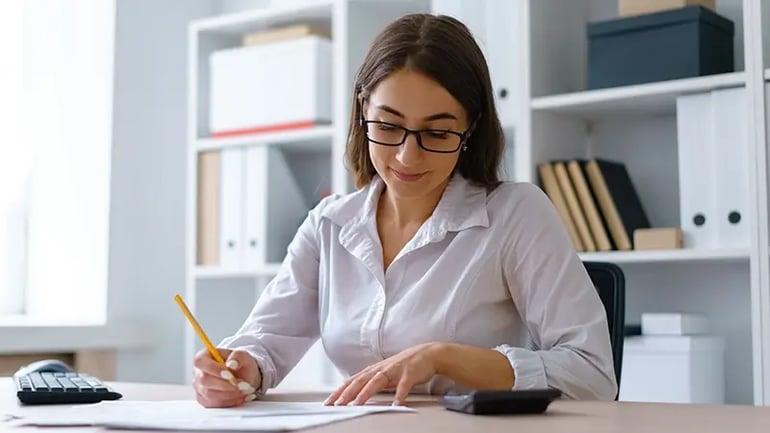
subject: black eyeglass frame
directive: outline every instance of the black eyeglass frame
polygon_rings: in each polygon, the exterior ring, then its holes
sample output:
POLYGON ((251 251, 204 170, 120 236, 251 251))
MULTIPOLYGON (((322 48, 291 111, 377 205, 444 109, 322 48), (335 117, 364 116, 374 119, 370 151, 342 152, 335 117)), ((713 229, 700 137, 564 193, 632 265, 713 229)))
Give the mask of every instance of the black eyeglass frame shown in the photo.
POLYGON ((435 129, 425 129, 415 130, 387 122, 367 120, 361 115, 359 122, 368 140, 377 144, 385 146, 397 147, 402 145, 406 140, 409 135, 413 134, 416 136, 417 142, 420 148, 428 152, 448 154, 457 152, 466 142, 472 131, 474 125, 469 126, 463 133, 451 130, 435 129), (428 148, 423 145, 421 133, 424 132, 443 133, 447 133, 461 137, 458 146, 452 150, 441 151, 428 148), (373 124, 386 125, 404 131, 403 137, 399 143, 386 143, 372 139, 368 134, 368 124, 373 124))

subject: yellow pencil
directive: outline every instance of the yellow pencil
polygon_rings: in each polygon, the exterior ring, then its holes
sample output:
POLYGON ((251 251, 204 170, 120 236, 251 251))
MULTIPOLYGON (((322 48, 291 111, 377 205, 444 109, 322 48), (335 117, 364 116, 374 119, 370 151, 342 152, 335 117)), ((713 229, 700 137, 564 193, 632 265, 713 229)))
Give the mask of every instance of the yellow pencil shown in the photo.
MULTIPOLYGON (((204 344, 211 355, 223 368, 227 369, 224 359, 220 355, 188 308, 179 294, 175 294, 174 299, 204 344)), ((239 387, 234 378, 229 381, 235 386, 239 387)))

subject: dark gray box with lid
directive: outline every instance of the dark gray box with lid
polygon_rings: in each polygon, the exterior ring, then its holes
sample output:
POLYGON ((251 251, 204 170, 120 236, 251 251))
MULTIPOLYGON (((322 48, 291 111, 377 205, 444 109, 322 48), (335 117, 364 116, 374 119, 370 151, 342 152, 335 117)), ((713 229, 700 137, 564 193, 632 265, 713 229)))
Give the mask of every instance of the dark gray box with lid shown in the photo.
POLYGON ((734 55, 733 51, 734 25, 732 21, 704 7, 693 6, 663 12, 592 23, 588 23, 588 88, 594 89, 661 81, 730 72, 734 72, 734 55))

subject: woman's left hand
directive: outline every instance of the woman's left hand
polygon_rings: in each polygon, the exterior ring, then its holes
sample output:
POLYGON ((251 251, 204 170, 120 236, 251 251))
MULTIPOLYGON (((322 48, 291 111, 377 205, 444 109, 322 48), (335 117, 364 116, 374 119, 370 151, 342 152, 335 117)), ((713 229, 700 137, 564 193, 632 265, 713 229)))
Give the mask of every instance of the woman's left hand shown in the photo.
POLYGON ((425 383, 431 379, 437 372, 437 359, 438 343, 426 343, 405 350, 400 353, 366 368, 347 380, 325 400, 325 405, 346 405, 350 403, 357 405, 363 404, 376 393, 385 390, 396 388, 394 403, 399 405, 403 403, 412 387, 425 383))

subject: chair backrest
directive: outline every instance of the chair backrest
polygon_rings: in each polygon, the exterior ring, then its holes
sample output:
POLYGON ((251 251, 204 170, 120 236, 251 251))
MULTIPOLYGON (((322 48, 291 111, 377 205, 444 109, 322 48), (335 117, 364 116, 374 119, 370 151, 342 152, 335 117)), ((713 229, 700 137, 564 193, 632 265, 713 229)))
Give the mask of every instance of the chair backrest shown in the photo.
POLYGON ((585 267, 600 297, 606 312, 610 335, 616 379, 619 390, 620 385, 625 322, 625 281, 623 271, 616 265, 611 263, 597 262, 584 262, 585 267))

